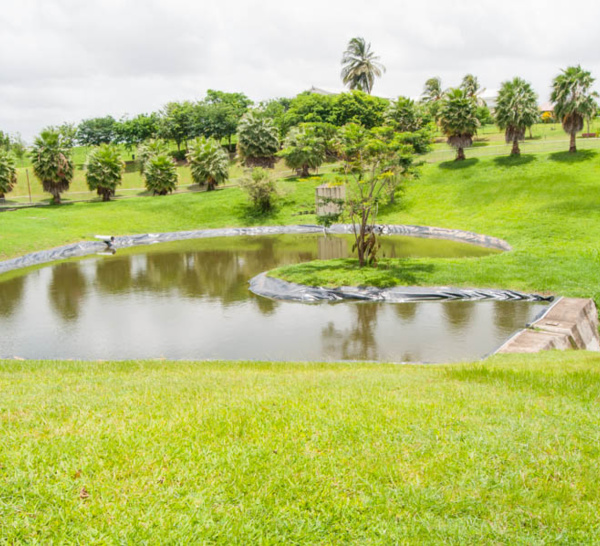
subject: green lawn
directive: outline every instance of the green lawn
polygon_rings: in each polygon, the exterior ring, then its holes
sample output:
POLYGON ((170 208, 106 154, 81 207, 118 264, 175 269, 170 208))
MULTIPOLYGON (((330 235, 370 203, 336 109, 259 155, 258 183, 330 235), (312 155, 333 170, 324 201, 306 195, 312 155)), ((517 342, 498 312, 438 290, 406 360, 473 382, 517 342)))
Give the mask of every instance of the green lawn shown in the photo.
MULTIPOLYGON (((482 363, 433 366, 405 366, 361 363, 345 364, 186 362, 0 362, 0 543, 54 543, 387 544, 588 544, 600 542, 600 459, 600 355, 583 352, 497 356, 482 363)), ((380 209, 380 222, 410 223, 471 230, 503 238, 515 247, 512 252, 481 258, 395 262, 392 273, 418 283, 489 286, 599 298, 600 242, 600 157, 594 152, 529 155, 515 161, 504 157, 425 165, 422 178, 410 183, 399 205, 380 209)), ((109 203, 78 204, 0 212, 0 257, 4 259, 32 251, 92 237, 96 233, 124 234, 226 226, 314 223, 314 189, 320 179, 281 181, 278 208, 269 216, 254 216, 239 188, 161 197, 140 197, 109 203)))
POLYGON ((443 366, 403 366, 380 364, 320 364, 147 362, 95 363, 0 362, 0 534, 3 543, 160 544, 218 543, 223 544, 441 544, 588 544, 600 542, 599 428, 600 359, 593 354, 557 353, 495 358, 483 364, 443 366))

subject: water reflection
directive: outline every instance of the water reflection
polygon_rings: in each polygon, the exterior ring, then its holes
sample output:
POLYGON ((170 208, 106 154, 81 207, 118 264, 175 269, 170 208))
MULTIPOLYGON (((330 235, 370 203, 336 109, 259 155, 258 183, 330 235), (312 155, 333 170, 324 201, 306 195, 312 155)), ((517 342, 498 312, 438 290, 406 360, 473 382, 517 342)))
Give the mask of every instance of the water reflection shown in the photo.
POLYGON ((463 330, 470 322, 473 316, 477 302, 467 301, 452 301, 442 303, 444 315, 451 329, 458 331, 463 330))
POLYGON ((330 355, 337 355, 334 357, 344 360, 378 360, 378 350, 374 331, 377 325, 377 316, 381 304, 367 303, 357 303, 350 306, 353 315, 352 326, 344 330, 336 328, 334 324, 330 322, 322 330, 322 341, 325 352, 330 355))
POLYGON ((399 304, 392 305, 398 317, 402 319, 407 322, 409 322, 413 320, 416 314, 418 307, 418 303, 403 303, 399 304))
POLYGON ((514 302, 506 301, 498 301, 493 302, 494 310, 494 325, 500 334, 511 334, 514 330, 514 324, 522 324, 524 327, 526 323, 532 320, 531 315, 527 306, 519 305, 515 305, 514 302))
POLYGON ((77 319, 87 290, 87 283, 85 278, 80 269, 80 264, 76 262, 56 264, 52 269, 52 279, 49 286, 49 296, 54 309, 65 321, 72 321, 77 319))
POLYGON ((117 259, 102 259, 97 261, 95 275, 96 284, 99 288, 101 292, 108 294, 126 293, 132 287, 132 260, 131 256, 124 256, 117 259))
POLYGON ((20 303, 23 296, 25 281, 25 277, 16 277, 4 282, 0 282, 0 315, 7 317, 11 315, 20 303))

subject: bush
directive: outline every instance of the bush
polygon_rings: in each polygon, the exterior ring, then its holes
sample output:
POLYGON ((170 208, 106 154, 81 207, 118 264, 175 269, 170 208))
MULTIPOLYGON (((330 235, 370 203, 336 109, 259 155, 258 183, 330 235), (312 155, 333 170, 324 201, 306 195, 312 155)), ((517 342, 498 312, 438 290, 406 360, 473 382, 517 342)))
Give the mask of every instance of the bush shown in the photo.
POLYGON ((176 168, 171 158, 166 155, 162 154, 151 158, 148 162, 145 169, 145 181, 147 189, 155 195, 165 195, 174 191, 177 185, 178 176, 176 168))
POLYGON ((276 185, 274 180, 271 176, 269 172, 262 168, 255 168, 247 175, 242 180, 240 186, 248 195, 255 210, 261 213, 265 213, 269 211, 273 208, 273 201, 277 194, 276 185))
POLYGON ((279 149, 279 143, 278 130, 273 124, 271 120, 260 117, 251 112, 244 116, 240 122, 238 129, 238 148, 239 154, 246 166, 257 166, 273 168, 275 161, 275 155, 279 149))
POLYGON ((225 182, 229 177, 229 157, 227 153, 217 141, 211 138, 209 140, 203 137, 195 140, 191 145, 187 156, 189 160, 191 175, 194 182, 199 185, 207 184, 207 191, 214 190, 215 186, 225 182))
POLYGON ((124 165, 117 146, 104 144, 90 152, 87 161, 86 174, 86 178, 89 189, 92 191, 96 190, 99 196, 102 196, 103 201, 109 201, 115 193, 117 185, 121 184, 124 165))

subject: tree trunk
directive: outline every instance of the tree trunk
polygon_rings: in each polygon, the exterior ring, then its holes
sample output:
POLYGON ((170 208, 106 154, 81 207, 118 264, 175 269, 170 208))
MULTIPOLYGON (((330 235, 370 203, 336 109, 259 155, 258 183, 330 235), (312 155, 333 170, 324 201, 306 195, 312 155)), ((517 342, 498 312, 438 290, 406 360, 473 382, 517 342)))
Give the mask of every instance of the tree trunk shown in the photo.
POLYGON ((57 205, 61 204, 61 199, 60 194, 59 192, 55 192, 51 195, 53 195, 53 204, 57 205))
POLYGON ((457 155, 455 160, 458 161, 466 160, 464 150, 462 147, 458 147, 457 150, 457 155))
POLYGON ((576 153, 577 149, 576 148, 576 133, 574 132, 572 132, 570 136, 570 144, 569 153, 576 153))
POLYGON ((102 193, 102 198, 103 202, 107 202, 110 201, 110 191, 105 191, 103 192, 102 193))
POLYGON ((213 191, 215 188, 214 180, 212 178, 208 178, 207 181, 207 191, 213 191))
POLYGON ((513 140, 513 144, 511 152, 511 156, 520 156, 520 150, 519 145, 518 138, 514 138, 513 140))
POLYGON ((301 173, 301 177, 305 178, 309 176, 309 166, 306 164, 305 163, 302 167, 301 173))

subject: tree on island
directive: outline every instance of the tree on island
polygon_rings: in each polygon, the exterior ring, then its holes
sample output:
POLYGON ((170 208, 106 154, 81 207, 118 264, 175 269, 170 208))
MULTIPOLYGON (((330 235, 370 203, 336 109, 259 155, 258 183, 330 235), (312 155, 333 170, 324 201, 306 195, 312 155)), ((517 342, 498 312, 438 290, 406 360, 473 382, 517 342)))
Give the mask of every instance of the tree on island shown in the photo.
POLYGON ((448 144, 456 148, 457 152, 455 160, 465 160, 464 148, 472 145, 474 135, 475 135, 480 124, 477 115, 477 107, 475 99, 467 95, 467 92, 459 88, 448 90, 442 102, 440 113, 440 128, 444 135, 446 135, 448 144))
POLYGON ((595 80, 589 71, 584 70, 579 66, 564 69, 553 81, 551 99, 554 104, 554 116, 561 121, 564 131, 570 135, 570 142, 569 153, 576 153, 576 134, 583 129, 584 121, 590 119, 595 115, 597 108, 596 98, 599 93, 590 91, 591 86, 595 80))
POLYGON ((539 117, 538 98, 530 83, 517 77, 510 81, 503 82, 499 91, 495 111, 496 123, 500 129, 505 131, 505 141, 512 144, 511 156, 520 156, 519 140, 524 140, 526 130, 535 124, 539 117))
POLYGON ((65 145, 61 136, 57 131, 45 130, 35 139, 31 152, 32 168, 36 177, 41 181, 44 191, 51 193, 53 197, 52 204, 61 204, 60 194, 68 190, 74 174, 73 162, 70 156, 70 149, 65 145))
POLYGON ((365 92, 371 94, 374 83, 375 77, 381 77, 386 70, 385 66, 379 62, 379 57, 374 54, 371 50, 371 44, 366 42, 364 38, 360 37, 355 37, 350 40, 342 58, 342 68, 341 75, 343 83, 348 86, 350 90, 360 90, 365 92))

